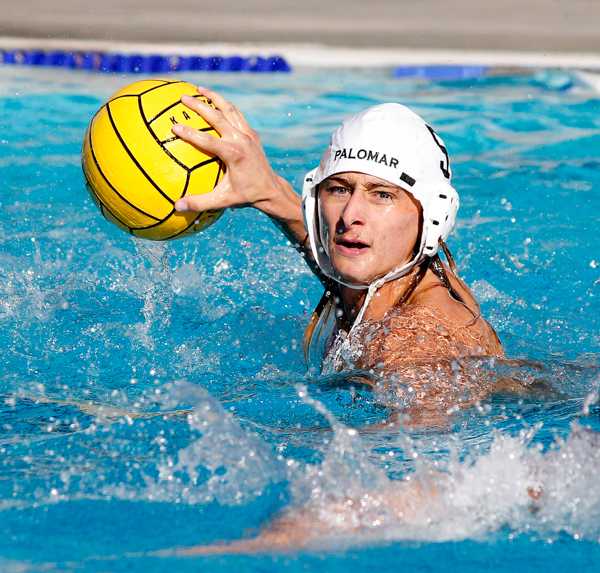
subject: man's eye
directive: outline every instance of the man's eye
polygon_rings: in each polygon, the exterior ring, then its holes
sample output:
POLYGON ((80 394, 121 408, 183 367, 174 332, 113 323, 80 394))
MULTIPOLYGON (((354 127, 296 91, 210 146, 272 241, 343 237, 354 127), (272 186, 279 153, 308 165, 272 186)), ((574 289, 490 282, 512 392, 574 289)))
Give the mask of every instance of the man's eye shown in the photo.
POLYGON ((384 200, 388 200, 393 199, 393 195, 391 193, 384 191, 377 191, 376 194, 376 196, 380 199, 384 200))
POLYGON ((340 186, 332 186, 327 188, 327 191, 333 194, 343 194, 347 192, 348 190, 347 188, 340 186))

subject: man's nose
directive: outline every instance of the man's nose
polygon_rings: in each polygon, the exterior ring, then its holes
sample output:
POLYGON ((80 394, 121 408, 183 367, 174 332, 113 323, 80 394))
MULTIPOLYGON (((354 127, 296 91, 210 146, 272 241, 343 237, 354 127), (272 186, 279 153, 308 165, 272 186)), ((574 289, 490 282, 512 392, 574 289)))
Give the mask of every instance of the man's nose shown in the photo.
POLYGON ((353 225, 362 225, 365 221, 365 216, 366 202, 363 193, 356 190, 350 194, 350 198, 345 205, 340 218, 345 228, 349 228, 353 225))

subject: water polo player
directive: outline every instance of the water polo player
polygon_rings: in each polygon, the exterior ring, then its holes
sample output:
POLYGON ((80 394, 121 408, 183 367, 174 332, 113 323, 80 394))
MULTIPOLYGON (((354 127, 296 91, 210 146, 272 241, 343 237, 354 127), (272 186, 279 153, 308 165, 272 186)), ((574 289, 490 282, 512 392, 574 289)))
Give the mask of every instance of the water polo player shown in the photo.
POLYGON ((216 93, 200 88, 199 92, 213 100, 216 110, 193 98, 183 97, 184 103, 211 123, 222 136, 220 140, 183 126, 173 126, 174 133, 191 144, 224 160, 228 173, 212 194, 185 197, 176 203, 177 210, 201 210, 251 205, 269 215, 293 241, 305 248, 316 273, 326 285, 326 291, 313 316, 305 337, 305 347, 309 353, 324 340, 326 368, 337 370, 350 366, 381 374, 379 381, 397 376, 417 382, 427 379, 429 388, 413 387, 409 390, 426 401, 453 391, 447 375, 438 385, 430 383, 433 373, 452 374, 455 358, 471 356, 502 356, 502 347, 492 327, 481 316, 477 302, 467 286, 456 276, 455 265, 444 242, 454 227, 459 198, 451 183, 451 170, 447 151, 441 138, 418 115, 402 105, 390 103, 372 107, 346 120, 334 133, 318 167, 307 174, 301 200, 286 181, 273 172, 256 133, 249 127, 240 111, 216 93), (437 253, 441 248, 449 263, 443 263, 437 253), (425 375, 414 374, 423 367, 425 375))

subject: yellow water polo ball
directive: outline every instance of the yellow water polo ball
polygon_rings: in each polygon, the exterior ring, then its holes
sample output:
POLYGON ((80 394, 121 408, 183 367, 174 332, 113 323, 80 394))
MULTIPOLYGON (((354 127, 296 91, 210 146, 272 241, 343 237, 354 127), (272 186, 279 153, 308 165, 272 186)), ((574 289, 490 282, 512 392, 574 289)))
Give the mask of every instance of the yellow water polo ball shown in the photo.
POLYGON ((175 212, 174 202, 187 194, 204 194, 212 191, 224 173, 224 166, 218 157, 205 154, 174 135, 170 129, 177 123, 184 124, 217 137, 221 137, 205 120, 180 102, 181 95, 190 95, 212 105, 208 99, 199 94, 192 84, 180 81, 149 79, 135 82, 116 92, 99 110, 92 119, 86 133, 82 153, 82 165, 88 189, 103 215, 121 228, 138 237, 155 240, 167 240, 199 231, 214 223, 222 214, 222 210, 211 210, 200 213, 175 212))

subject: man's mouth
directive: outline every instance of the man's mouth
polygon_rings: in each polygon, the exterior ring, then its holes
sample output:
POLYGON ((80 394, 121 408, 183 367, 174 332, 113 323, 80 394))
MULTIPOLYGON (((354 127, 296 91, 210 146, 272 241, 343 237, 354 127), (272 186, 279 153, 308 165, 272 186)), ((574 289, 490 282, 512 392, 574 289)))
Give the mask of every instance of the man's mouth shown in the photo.
POLYGON ((353 255, 360 254, 371 246, 357 238, 336 237, 334 240, 336 246, 339 251, 344 254, 349 254, 353 255))

